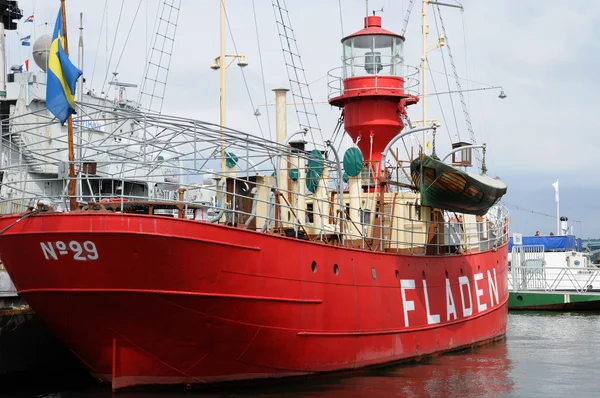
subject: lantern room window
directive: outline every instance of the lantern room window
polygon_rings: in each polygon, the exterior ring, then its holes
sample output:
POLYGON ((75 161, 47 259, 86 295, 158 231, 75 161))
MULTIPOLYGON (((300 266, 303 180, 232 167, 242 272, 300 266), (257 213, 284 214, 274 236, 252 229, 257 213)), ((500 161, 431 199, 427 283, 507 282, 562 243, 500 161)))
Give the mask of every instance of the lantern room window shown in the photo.
POLYGON ((384 35, 361 35, 348 38, 343 41, 343 52, 344 78, 377 75, 394 76, 403 77, 403 40, 399 37, 384 35))

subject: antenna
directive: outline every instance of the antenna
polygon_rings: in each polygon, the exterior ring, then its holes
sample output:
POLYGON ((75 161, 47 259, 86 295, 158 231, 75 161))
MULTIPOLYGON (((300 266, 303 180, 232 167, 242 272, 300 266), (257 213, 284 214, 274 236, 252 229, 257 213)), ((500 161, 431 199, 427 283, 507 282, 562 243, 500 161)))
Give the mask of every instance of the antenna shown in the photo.
POLYGON ((138 84, 135 84, 119 82, 117 77, 118 73, 117 71, 113 72, 113 80, 107 84, 111 86, 116 86, 117 96, 118 101, 119 103, 124 105, 127 101, 125 88, 136 88, 138 84))
POLYGON ((378 10, 373 10, 373 14, 375 17, 376 13, 382 13, 384 12, 384 8, 382 5, 382 8, 378 10))

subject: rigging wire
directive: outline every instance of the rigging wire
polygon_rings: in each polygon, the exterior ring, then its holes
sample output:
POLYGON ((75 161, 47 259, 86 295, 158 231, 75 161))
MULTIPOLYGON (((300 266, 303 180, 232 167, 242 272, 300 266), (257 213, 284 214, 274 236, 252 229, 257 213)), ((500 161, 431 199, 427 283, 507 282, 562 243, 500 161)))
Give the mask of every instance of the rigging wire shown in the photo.
MULTIPOLYGON (((226 20, 227 25, 234 49, 235 53, 239 55, 237 48, 234 36, 229 21, 227 10, 225 6, 224 0, 220 0, 221 5, 224 9, 226 20)), ((240 68, 246 90, 251 104, 252 110, 253 113, 256 109, 255 107, 246 77, 243 69, 240 68)), ((256 119, 262 138, 265 139, 263 130, 260 121, 258 117, 256 119)))
POLYGON ((139 2, 132 22, 124 43, 123 48, 120 55, 115 68, 115 71, 118 71, 119 66, 127 46, 128 41, 130 37, 132 30, 135 25, 135 23, 143 0, 139 0, 139 2))
MULTIPOLYGON (((456 136, 460 142, 460 130, 458 124, 454 102, 452 94, 450 94, 449 97, 451 105, 452 111, 453 116, 456 129, 456 136)), ((447 84, 448 89, 449 93, 452 90, 450 86, 450 81, 448 76, 446 63, 443 50, 443 47, 440 47, 441 57, 447 84)), ((433 8, 434 18, 436 29, 437 35, 440 36, 440 33, 438 25, 437 16, 435 8, 433 8)), ((438 95, 438 100, 441 108, 441 102, 438 95)), ((436 90, 434 84, 434 89, 436 90)))
MULTIPOLYGON (((471 65, 468 61, 469 57, 468 57, 467 32, 467 27, 465 15, 464 8, 461 10, 461 14, 463 37, 463 43, 465 59, 465 63, 466 79, 460 79, 465 81, 468 83, 470 82, 480 84, 480 83, 469 79, 469 70, 468 65, 471 65)), ((478 101, 479 106, 481 114, 480 122, 482 127, 483 138, 487 143, 488 139, 488 135, 487 126, 485 122, 485 114, 483 105, 483 101, 478 101)), ((494 164, 492 156, 492 161, 487 163, 494 164)), ((457 2, 462 8, 462 4, 457 1, 457 2)), ((467 96, 469 96, 469 92, 467 92, 467 96)), ((470 86, 467 84, 467 88, 470 86)))
POLYGON ((410 0, 410 2, 407 8, 406 13, 406 14, 401 32, 401 36, 405 36, 406 31, 408 26, 409 21, 413 6, 414 6, 415 0, 410 0))
MULTIPOLYGON (((143 91, 144 91, 145 87, 146 78, 149 73, 151 56, 154 44, 154 41, 151 40, 150 45, 148 45, 148 38, 147 25, 146 27, 146 58, 144 68, 140 84, 141 88, 138 93, 138 100, 137 102, 141 104, 143 91)), ((153 26, 152 31, 157 33, 160 14, 161 6, 162 1, 159 1, 156 11, 156 15, 153 26)), ((148 8, 146 5, 146 17, 147 15, 148 8)), ((147 24, 147 16, 146 18, 146 26, 147 24)))
POLYGON ((90 87, 93 87, 93 84, 96 67, 101 40, 102 36, 102 32, 104 27, 104 20, 105 20, 107 4, 108 0, 105 0, 104 10, 103 10, 101 23, 101 27, 100 32, 98 36, 98 42, 96 47, 96 51, 93 68, 90 83, 90 87))
MULTIPOLYGON (((255 30, 256 34, 259 60, 263 90, 265 104, 267 104, 268 100, 266 86, 264 71, 262 53, 261 49, 259 33, 257 17, 256 13, 255 0, 252 0, 253 13, 255 26, 255 30)), ((269 111, 269 105, 266 106, 267 122, 269 134, 269 139, 273 140, 271 125, 271 121, 269 111)))
MULTIPOLYGON (((463 112, 465 123, 472 143, 476 143, 475 133, 470 119, 470 115, 468 109, 459 79, 458 78, 458 74, 447 35, 446 30, 442 16, 441 10, 439 5, 437 5, 438 13, 443 34, 446 40, 446 45, 451 65, 456 81, 456 85, 458 88, 458 92, 463 112)), ((483 165, 482 164, 482 160, 479 151, 475 151, 475 157, 479 166, 483 165)))
POLYGON ((272 0, 273 11, 278 32, 289 82, 293 92, 299 91, 299 94, 293 94, 295 105, 296 114, 300 128, 305 128, 310 134, 313 146, 317 147, 313 130, 318 130, 321 144, 325 142, 321 128, 318 119, 310 89, 310 87, 307 82, 306 72, 303 65, 294 31, 291 26, 291 22, 288 9, 285 0, 272 0), (297 90, 293 90, 294 83, 297 85, 297 90), (312 109, 312 113, 306 105, 309 104, 312 109), (311 116, 315 118, 311 126, 311 116), (301 114, 307 119, 303 122, 301 114), (303 86, 306 90, 306 93, 303 92, 303 86))
MULTIPOLYGON (((436 96, 440 109, 444 123, 445 126, 448 126, 444 110, 444 107, 442 106, 440 96, 436 96)), ((430 74, 434 89, 437 93, 437 87, 433 75, 430 74)), ((450 142, 452 142, 452 138, 450 132, 448 128, 446 128, 450 142)), ((427 58, 426 61, 428 69, 429 69, 429 61, 427 58)), ((454 107, 452 107, 453 113, 454 111, 454 107)), ((454 114, 455 118, 456 120, 456 114, 455 116, 454 114)), ((459 138, 460 140, 460 135, 459 138)))
MULTIPOLYGON (((556 219, 556 215, 553 215, 545 213, 540 212, 526 208, 508 203, 503 201, 504 204, 511 207, 515 208, 515 209, 520 211, 529 213, 554 219, 556 219)), ((582 222, 578 220, 574 220, 570 219, 570 221, 574 222, 578 222, 580 223, 582 222)))
MULTIPOLYGON (((112 47, 108 61, 107 67, 103 84, 102 85, 102 92, 103 92, 108 78, 110 66, 112 61, 114 50, 116 46, 116 42, 119 30, 119 29, 121 18, 123 14, 124 0, 122 0, 121 3, 121 7, 119 12, 119 16, 117 20, 117 24, 112 47)), ((107 30, 107 34, 108 36, 108 32, 107 30)))

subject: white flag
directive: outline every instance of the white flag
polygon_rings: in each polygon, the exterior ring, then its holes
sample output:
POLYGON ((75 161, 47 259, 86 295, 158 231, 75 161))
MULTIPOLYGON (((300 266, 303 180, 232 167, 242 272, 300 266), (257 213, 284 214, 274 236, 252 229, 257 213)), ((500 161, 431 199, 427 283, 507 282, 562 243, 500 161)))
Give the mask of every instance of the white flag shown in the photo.
POLYGON ((557 203, 559 200, 559 184, 558 180, 552 184, 555 190, 555 199, 557 203))

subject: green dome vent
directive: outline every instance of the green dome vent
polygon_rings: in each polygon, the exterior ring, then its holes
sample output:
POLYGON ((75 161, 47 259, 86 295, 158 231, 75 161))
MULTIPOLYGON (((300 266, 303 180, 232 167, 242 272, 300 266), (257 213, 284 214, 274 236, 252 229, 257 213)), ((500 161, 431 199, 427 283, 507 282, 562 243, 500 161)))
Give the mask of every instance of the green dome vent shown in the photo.
POLYGON ((354 177, 358 176, 361 172, 364 166, 364 159, 362 154, 360 150, 356 147, 352 147, 347 150, 344 155, 343 162, 345 172, 349 176, 354 177))

